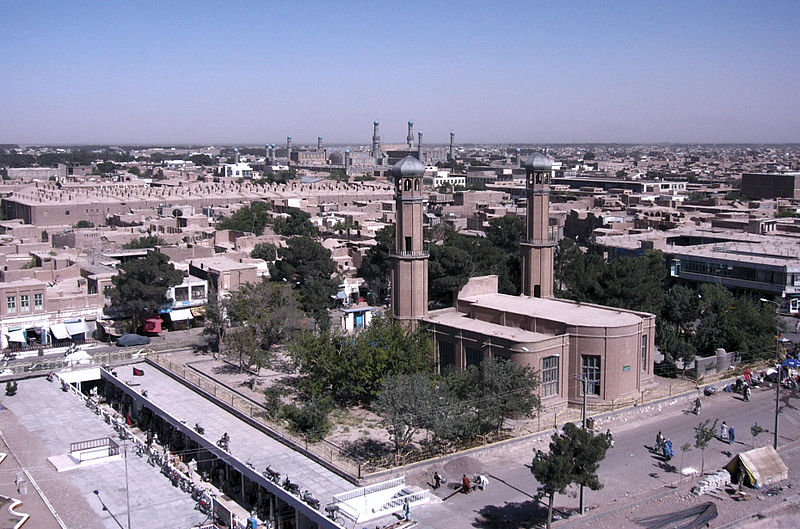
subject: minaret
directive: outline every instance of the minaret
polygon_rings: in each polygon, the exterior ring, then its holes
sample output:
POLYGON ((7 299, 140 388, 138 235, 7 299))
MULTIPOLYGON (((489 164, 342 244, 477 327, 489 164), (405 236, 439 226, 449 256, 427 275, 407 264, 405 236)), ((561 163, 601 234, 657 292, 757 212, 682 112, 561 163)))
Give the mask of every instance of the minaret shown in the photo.
POLYGON ((409 155, 392 166, 392 173, 395 179, 396 221, 396 246, 391 255, 393 262, 391 285, 391 302, 393 314, 400 320, 409 322, 413 325, 427 314, 428 296, 428 253, 423 246, 423 212, 425 196, 423 192, 422 179, 426 167, 417 159, 409 155))
POLYGON ((525 240, 521 241, 522 265, 522 292, 524 296, 547 298, 553 298, 553 272, 555 239, 550 236, 549 223, 549 188, 552 166, 552 162, 542 154, 537 153, 525 162, 527 207, 526 217, 527 231, 525 240))
POLYGON ((407 147, 410 151, 413 147, 413 121, 408 121, 407 147))
POLYGON ((322 151, 322 137, 320 136, 318 136, 317 141, 317 151, 322 151))
POLYGON ((379 125, 379 121, 374 121, 374 126, 372 140, 372 144, 371 157, 375 159, 379 158, 380 154, 380 144, 379 125))
POLYGON ((238 148, 234 148, 234 163, 237 164, 238 164, 240 160, 239 156, 239 152, 238 148))
POLYGON ((419 130, 418 135, 418 142, 417 159, 424 164, 423 153, 422 141, 423 137, 423 132, 419 130))
POLYGON ((521 150, 520 148, 516 148, 515 154, 516 160, 516 165, 518 168, 521 167, 521 150))
POLYGON ((270 160, 270 146, 269 144, 265 144, 265 165, 268 165, 270 160))
POLYGON ((271 144, 270 161, 272 165, 274 165, 276 160, 276 144, 271 144))
POLYGON ((292 151, 291 140, 292 140, 291 136, 287 136, 286 142, 287 148, 287 158, 290 162, 291 160, 291 155, 292 151))
POLYGON ((449 160, 454 160, 454 135, 455 137, 454 131, 451 131, 450 134, 449 156, 449 160))

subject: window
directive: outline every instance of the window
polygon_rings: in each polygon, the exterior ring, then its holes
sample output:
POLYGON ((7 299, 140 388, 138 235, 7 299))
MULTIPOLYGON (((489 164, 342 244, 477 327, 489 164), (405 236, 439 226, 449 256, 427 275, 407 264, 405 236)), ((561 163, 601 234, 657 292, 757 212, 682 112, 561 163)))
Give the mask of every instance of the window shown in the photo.
POLYGON ((439 354, 440 370, 443 371, 447 368, 455 365, 455 349, 453 343, 443 342, 439 342, 439 354))
POLYGON ((28 295, 20 295, 20 311, 23 312, 29 312, 30 310, 30 296, 28 295))
POLYGON ((411 189, 411 183, 410 179, 405 179, 404 182, 404 191, 410 191, 411 189))
POLYGON ((405 239, 405 251, 407 252, 411 252, 412 250, 412 237, 407 236, 403 239, 405 239))
POLYGON ((482 360, 482 353, 480 349, 470 348, 466 348, 466 361, 467 367, 474 365, 475 366, 479 366, 482 360))
POLYGON ((545 396, 557 395, 559 391, 559 356, 551 356, 543 359, 542 362, 542 396, 547 397, 545 396))
POLYGON ((12 314, 16 313, 17 304, 16 301, 16 296, 7 296, 7 312, 8 314, 12 314))
POLYGON ((600 377, 601 357, 598 355, 581 355, 582 361, 582 376, 586 381, 587 394, 592 395, 600 395, 600 377))
POLYGON ((175 301, 188 301, 189 297, 189 291, 188 287, 177 287, 174 289, 175 295, 175 301))
POLYGON ((419 191, 419 179, 415 179, 414 184, 414 189, 415 191, 419 191))
POLYGON ((191 287, 191 295, 192 299, 201 299, 206 298, 205 287, 204 285, 195 285, 191 287))
POLYGON ((42 310, 43 308, 43 294, 41 293, 35 293, 34 296, 34 310, 42 310))
POLYGON ((647 335, 642 335, 641 357, 642 367, 642 371, 647 371, 648 364, 647 359, 647 335))

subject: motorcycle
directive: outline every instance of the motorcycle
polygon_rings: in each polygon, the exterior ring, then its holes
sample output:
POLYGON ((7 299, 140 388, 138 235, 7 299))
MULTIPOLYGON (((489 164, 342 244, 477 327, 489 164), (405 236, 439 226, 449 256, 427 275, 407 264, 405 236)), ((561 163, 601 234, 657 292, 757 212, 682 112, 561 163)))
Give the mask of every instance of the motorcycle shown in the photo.
POLYGON ((299 495, 300 493, 300 489, 298 484, 294 483, 291 482, 287 476, 282 484, 283 488, 291 493, 299 495))
POLYGON ((194 428, 194 429, 198 434, 203 435, 204 435, 205 431, 204 428, 197 423, 195 423, 194 428))
POLYGON ((312 493, 308 490, 304 490, 301 496, 301 499, 315 509, 318 510, 320 509, 320 501, 314 497, 312 493))
POLYGON ((271 469, 270 465, 268 465, 262 475, 274 483, 280 483, 280 473, 276 472, 271 469))

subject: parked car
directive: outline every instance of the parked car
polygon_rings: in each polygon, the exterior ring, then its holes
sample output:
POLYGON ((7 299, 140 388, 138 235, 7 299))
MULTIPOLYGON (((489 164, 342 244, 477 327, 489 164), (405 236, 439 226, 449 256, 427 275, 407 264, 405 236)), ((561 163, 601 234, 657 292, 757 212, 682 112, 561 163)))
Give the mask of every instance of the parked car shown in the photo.
POLYGON ((125 334, 116 339, 116 346, 125 347, 136 346, 149 344, 151 340, 149 337, 136 334, 125 334))

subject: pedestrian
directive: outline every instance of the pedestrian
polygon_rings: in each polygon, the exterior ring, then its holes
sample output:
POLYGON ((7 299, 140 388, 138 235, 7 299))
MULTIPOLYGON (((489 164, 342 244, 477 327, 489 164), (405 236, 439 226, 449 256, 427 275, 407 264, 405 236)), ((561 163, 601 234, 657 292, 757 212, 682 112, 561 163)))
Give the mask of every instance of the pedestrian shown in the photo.
POLYGON ((462 476, 462 483, 463 493, 468 494, 471 492, 471 486, 469 478, 464 474, 462 476))
POLYGON ((433 487, 431 487, 435 490, 439 488, 441 484, 441 478, 437 471, 435 471, 433 475, 433 487))
POLYGON ((477 477, 477 484, 481 491, 485 490, 486 486, 487 486, 489 481, 487 477, 483 474, 479 474, 477 477))
POLYGON ((735 430, 733 426, 730 426, 728 430, 728 437, 729 443, 730 445, 734 444, 735 440, 735 430))
POLYGON ((701 401, 699 397, 697 397, 694 404, 694 411, 695 415, 699 415, 701 408, 701 401))
POLYGON ((403 519, 407 521, 411 519, 410 516, 410 506, 407 498, 404 500, 402 512, 403 514, 403 519))
POLYGON ((661 451, 664 443, 664 437, 661 431, 660 430, 657 434, 656 439, 656 451, 661 451))
POLYGON ((748 385, 746 385, 744 391, 744 401, 749 403, 751 394, 750 386, 748 385))
POLYGON ((723 440, 727 440, 729 430, 726 421, 723 421, 720 427, 720 439, 723 440))

